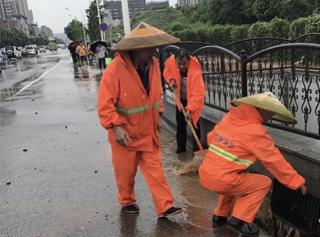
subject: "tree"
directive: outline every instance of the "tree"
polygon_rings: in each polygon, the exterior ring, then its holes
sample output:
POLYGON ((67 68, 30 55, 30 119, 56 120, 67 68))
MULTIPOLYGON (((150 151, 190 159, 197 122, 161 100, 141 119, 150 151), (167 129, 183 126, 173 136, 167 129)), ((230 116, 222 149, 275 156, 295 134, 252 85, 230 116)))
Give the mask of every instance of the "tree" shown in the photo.
POLYGON ((0 28, 0 49, 1 47, 10 46, 24 46, 29 44, 46 45, 48 42, 48 40, 43 38, 29 38, 21 31, 15 28, 10 29, 4 28, 0 28))
MULTIPOLYGON (((92 1, 89 7, 90 8, 86 10, 88 21, 88 33, 91 41, 101 40, 100 28, 99 30, 99 24, 98 13, 96 4, 95 0, 93 1, 92 1)), ((100 8, 100 4, 101 0, 98 1, 99 6, 100 8)))
POLYGON ((312 13, 312 9, 310 8, 308 2, 307 4, 306 0, 290 0, 286 1, 282 1, 281 7, 280 9, 279 16, 280 18, 284 18, 289 20, 298 19, 296 18, 307 16, 311 14, 312 13))
POLYGON ((66 33, 68 38, 73 41, 84 41, 83 30, 83 26, 81 22, 76 19, 75 19, 71 21, 65 29, 65 33, 66 33))
POLYGON ((259 20, 262 21, 269 21, 274 18, 274 17, 279 16, 282 1, 274 0, 257 0, 253 3, 252 7, 252 11, 253 15, 259 20))
POLYGON ((243 1, 239 0, 205 0, 200 2, 199 6, 196 11, 194 17, 191 19, 196 20, 200 20, 207 23, 220 24, 228 24, 226 23, 235 24, 240 24, 246 21, 242 11, 243 1))

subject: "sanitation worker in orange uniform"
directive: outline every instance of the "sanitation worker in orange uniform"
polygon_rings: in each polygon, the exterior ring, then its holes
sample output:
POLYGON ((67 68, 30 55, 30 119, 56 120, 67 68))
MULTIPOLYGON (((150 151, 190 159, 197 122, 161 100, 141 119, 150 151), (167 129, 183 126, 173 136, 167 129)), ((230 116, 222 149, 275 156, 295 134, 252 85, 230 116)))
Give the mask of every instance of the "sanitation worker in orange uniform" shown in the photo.
POLYGON ((119 43, 114 46, 113 50, 117 51, 116 56, 107 68, 103 76, 100 86, 98 100, 98 111, 101 125, 108 131, 108 137, 112 150, 112 158, 117 186, 118 186, 118 200, 122 207, 123 213, 139 213, 134 187, 135 183, 135 177, 138 167, 143 175, 152 194, 152 195, 158 217, 165 217, 181 213, 181 208, 173 207, 173 197, 164 175, 161 158, 159 135, 159 127, 160 113, 162 113, 162 98, 161 75, 159 65, 157 60, 154 56, 156 52, 156 47, 162 46, 178 42, 178 39, 160 30, 145 23, 140 23, 136 28, 125 36, 119 43))
POLYGON ((290 111, 270 92, 250 96, 235 100, 231 103, 235 106, 231 109, 208 135, 208 139, 209 149, 199 169, 199 178, 203 186, 209 190, 220 194, 212 219, 214 226, 227 223, 242 233, 248 236, 256 236, 259 232, 258 228, 252 224, 258 210, 271 186, 271 181, 269 177, 262 175, 249 173, 248 168, 258 160, 278 180, 287 187, 295 190, 300 189, 304 195, 306 192, 305 179, 297 173, 285 159, 276 147, 263 123, 271 119, 291 123, 296 122, 290 111))
MULTIPOLYGON (((168 58, 165 64, 164 75, 165 79, 171 88, 176 91, 177 98, 186 109, 187 117, 193 124, 198 137, 200 137, 199 119, 204 105, 205 87, 202 76, 201 66, 196 57, 191 56, 186 49, 179 49, 176 53, 168 58)), ((176 153, 181 153, 186 151, 187 134, 186 131, 186 122, 180 107, 177 104, 176 111, 177 134, 176 132, 177 148, 176 153)), ((195 140, 193 138, 193 151, 197 151, 199 149, 196 144, 195 140)))

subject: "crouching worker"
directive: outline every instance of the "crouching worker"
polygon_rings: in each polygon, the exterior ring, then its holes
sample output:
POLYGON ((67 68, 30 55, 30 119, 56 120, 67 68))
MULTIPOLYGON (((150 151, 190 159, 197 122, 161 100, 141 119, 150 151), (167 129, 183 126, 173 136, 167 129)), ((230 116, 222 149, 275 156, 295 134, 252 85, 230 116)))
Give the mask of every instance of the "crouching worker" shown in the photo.
POLYGON ((178 39, 156 28, 144 23, 140 23, 135 29, 127 34, 118 44, 114 46, 114 50, 117 51, 117 55, 107 68, 100 84, 98 100, 98 110, 101 126, 108 130, 108 136, 112 151, 112 158, 116 182, 118 187, 118 200, 122 207, 123 213, 139 213, 139 208, 136 203, 136 197, 134 189, 136 173, 138 166, 152 194, 152 195, 158 217, 165 217, 181 213, 181 208, 173 207, 173 197, 171 191, 164 175, 161 158, 159 131, 160 114, 162 111, 162 96, 161 77, 159 65, 157 60, 154 56, 157 47, 178 42, 178 39))
POLYGON ((271 174, 283 184, 289 188, 295 190, 300 189, 304 195, 306 192, 305 179, 297 173, 285 159, 280 152, 275 146, 267 130, 262 124, 271 119, 291 123, 296 122, 290 111, 270 92, 259 94, 235 100, 231 104, 235 106, 231 109, 208 135, 208 139, 209 149, 199 169, 199 175, 201 184, 209 190, 220 194, 217 204, 214 210, 212 219, 213 225, 220 225, 226 222, 244 235, 253 236, 258 235, 259 231, 253 222, 257 212, 271 186, 271 179, 264 175, 248 173, 248 168, 258 160, 271 174))

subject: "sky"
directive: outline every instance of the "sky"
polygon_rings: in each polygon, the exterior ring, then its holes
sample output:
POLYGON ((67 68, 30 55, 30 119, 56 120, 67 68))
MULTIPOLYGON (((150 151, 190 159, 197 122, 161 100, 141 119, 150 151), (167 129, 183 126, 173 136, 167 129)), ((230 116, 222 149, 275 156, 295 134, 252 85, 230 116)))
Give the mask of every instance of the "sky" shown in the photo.
MULTIPOLYGON (((64 33, 64 28, 75 16, 79 20, 83 21, 84 18, 86 22, 87 20, 85 14, 85 9, 87 9, 89 5, 92 0, 28 0, 29 7, 33 12, 34 18, 36 23, 38 23, 38 26, 45 25, 52 29, 54 33, 64 33)), ((178 0, 169 0, 170 5, 175 5, 178 0)))

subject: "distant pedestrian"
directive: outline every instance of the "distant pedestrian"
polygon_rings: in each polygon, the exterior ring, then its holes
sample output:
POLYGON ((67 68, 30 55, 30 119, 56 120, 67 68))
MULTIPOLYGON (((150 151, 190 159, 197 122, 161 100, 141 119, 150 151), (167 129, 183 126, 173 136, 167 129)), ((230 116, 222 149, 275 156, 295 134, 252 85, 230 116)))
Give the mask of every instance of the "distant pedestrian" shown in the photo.
POLYGON ((76 49, 77 54, 79 55, 80 61, 80 65, 83 66, 87 59, 88 51, 86 47, 82 42, 76 49))
POLYGON ((99 67, 101 71, 102 70, 106 68, 105 59, 105 58, 108 54, 105 46, 103 45, 98 45, 96 49, 98 59, 99 63, 99 67))
POLYGON ((76 67, 78 62, 78 56, 76 52, 76 49, 74 48, 70 48, 69 50, 73 61, 74 67, 76 67))

